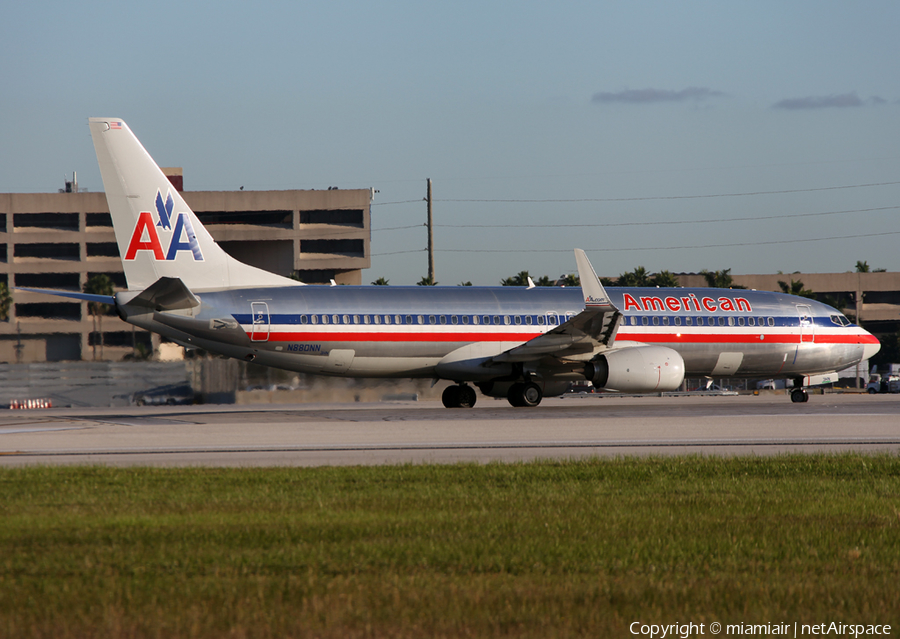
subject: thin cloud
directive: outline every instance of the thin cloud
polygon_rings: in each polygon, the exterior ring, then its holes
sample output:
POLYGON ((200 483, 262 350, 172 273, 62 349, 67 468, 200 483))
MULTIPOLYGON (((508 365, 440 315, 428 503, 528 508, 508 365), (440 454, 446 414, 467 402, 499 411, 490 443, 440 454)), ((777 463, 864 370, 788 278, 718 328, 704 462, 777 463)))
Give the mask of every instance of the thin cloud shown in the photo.
POLYGON ((619 92, 599 92, 594 94, 591 101, 598 104, 613 103, 621 103, 640 104, 670 102, 701 101, 714 97, 727 96, 725 93, 704 87, 689 87, 679 91, 651 88, 632 90, 626 90, 619 92))
POLYGON ((849 93, 825 96, 810 96, 799 98, 784 99, 774 104, 772 108, 778 109, 799 110, 830 108, 855 108, 864 106, 867 104, 874 105, 885 104, 886 100, 878 96, 871 97, 867 100, 862 99, 854 92, 849 93))

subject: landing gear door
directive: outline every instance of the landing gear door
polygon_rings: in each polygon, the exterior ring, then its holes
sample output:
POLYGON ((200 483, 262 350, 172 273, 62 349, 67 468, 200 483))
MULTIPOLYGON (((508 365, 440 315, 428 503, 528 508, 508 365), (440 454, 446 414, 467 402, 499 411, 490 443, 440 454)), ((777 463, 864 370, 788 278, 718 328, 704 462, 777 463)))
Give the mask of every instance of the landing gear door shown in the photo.
POLYGON ((252 324, 251 341, 258 342, 266 342, 269 338, 269 332, 270 318, 267 303, 263 302, 252 302, 251 306, 252 324))
POLYGON ((798 304, 796 306, 798 311, 800 331, 800 343, 814 343, 815 337, 815 327, 810 305, 798 304))

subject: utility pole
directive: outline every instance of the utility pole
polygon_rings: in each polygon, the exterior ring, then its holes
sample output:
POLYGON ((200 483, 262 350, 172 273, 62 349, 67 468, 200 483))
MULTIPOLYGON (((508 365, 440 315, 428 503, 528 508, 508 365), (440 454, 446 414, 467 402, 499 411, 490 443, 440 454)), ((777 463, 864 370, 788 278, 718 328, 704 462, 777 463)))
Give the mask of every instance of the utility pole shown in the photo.
POLYGON ((15 347, 16 359, 17 364, 21 364, 23 357, 23 345, 21 339, 21 328, 18 319, 16 323, 17 325, 16 331, 17 333, 17 339, 15 347))
POLYGON ((428 249, 428 278, 432 285, 435 281, 434 262, 433 227, 432 185, 432 181, 429 177, 427 180, 427 216, 428 238, 427 251, 428 249))
MULTIPOLYGON (((862 272, 857 272, 857 279, 856 304, 856 324, 862 328, 862 317, 861 319, 864 294, 862 290, 862 272)), ((856 366, 856 387, 860 388, 859 377, 859 361, 856 366)), ((868 385, 869 375, 869 371, 872 369, 870 364, 867 360, 866 382, 868 385)))

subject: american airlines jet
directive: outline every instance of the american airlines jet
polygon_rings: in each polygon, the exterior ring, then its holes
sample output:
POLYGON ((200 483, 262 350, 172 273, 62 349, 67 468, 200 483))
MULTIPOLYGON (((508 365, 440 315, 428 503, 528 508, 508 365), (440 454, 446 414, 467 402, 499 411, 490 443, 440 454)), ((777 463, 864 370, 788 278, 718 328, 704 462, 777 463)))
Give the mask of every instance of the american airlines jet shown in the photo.
POLYGON ((119 118, 91 118, 89 122, 129 290, 111 297, 58 291, 51 294, 114 305, 122 320, 160 334, 180 344, 260 364, 305 373, 352 377, 434 378, 453 381, 442 396, 446 407, 472 407, 477 400, 473 385, 489 397, 504 397, 515 407, 537 406, 545 396, 560 396, 572 381, 589 379, 598 389, 634 393, 678 390, 686 376, 787 378, 793 380, 792 402, 808 401, 804 387, 875 354, 881 348, 877 339, 830 306, 808 299, 772 292, 702 288, 613 288, 605 290, 583 250, 574 250, 581 287, 458 287, 308 286, 237 261, 219 247, 126 124, 119 118))

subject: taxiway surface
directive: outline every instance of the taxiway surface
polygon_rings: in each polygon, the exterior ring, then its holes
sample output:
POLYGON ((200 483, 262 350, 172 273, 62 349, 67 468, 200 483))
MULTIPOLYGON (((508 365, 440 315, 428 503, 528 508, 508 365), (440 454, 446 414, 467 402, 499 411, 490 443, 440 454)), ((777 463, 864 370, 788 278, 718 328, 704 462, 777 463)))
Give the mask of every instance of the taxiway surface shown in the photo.
POLYGON ((681 454, 766 455, 785 452, 900 451, 900 396, 830 395, 812 395, 808 404, 792 404, 786 396, 695 396, 659 397, 577 396, 547 399, 535 409, 514 409, 504 402, 480 398, 476 408, 447 410, 437 402, 405 402, 366 404, 152 407, 89 409, 10 410, 0 414, 0 465, 86 464, 174 466, 297 466, 475 461, 479 462, 596 456, 681 454))

